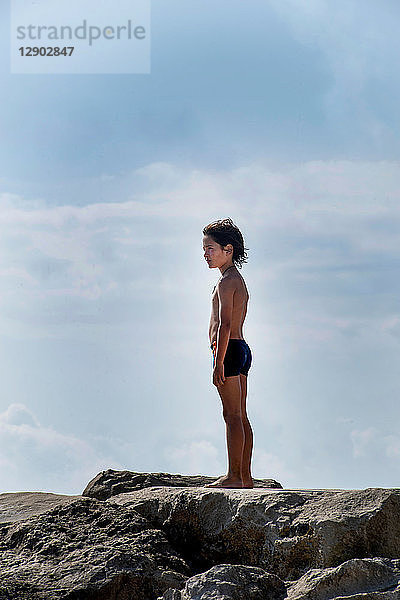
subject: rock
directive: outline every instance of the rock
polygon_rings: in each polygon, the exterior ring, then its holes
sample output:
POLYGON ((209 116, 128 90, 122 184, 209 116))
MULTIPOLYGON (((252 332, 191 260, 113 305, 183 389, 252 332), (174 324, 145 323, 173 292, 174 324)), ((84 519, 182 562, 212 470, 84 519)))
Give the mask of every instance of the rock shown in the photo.
POLYGON ((172 589, 166 591, 160 600, 267 600, 280 600, 286 597, 286 587, 283 581, 260 568, 241 565, 226 565, 222 564, 213 567, 204 573, 196 575, 188 579, 184 587, 180 592, 172 589))
MULTIPOLYGON (((165 592, 164 593, 161 599, 162 600, 182 600, 181 592, 175 589, 170 588, 170 589, 165 592)), ((160 600, 160 599, 161 598, 157 599, 160 600)))
POLYGON ((24 598, 23 593, 30 599, 64 600, 103 600, 115 598, 134 598, 138 600, 151 600, 162 594, 167 588, 181 588, 190 573, 185 561, 173 550, 161 531, 152 529, 147 521, 128 507, 117 506, 88 498, 79 498, 67 503, 63 503, 42 514, 23 521, 0 526, 0 592, 7 598, 24 598))
POLYGON ((400 557, 400 491, 387 489, 294 491, 256 489, 250 490, 216 490, 197 488, 176 488, 154 487, 114 496, 108 502, 131 507, 147 519, 153 527, 162 529, 173 546, 198 570, 204 570, 223 562, 258 566, 285 579, 293 580, 299 578, 309 569, 336 566, 350 558, 400 557))
POLYGON ((36 589, 32 586, 26 583, 19 584, 14 582, 6 582, 2 584, 0 582, 0 600, 42 600, 43 597, 38 595, 36 589))
MULTIPOLYGON (((123 493, 155 486, 176 487, 200 487, 212 482, 216 479, 215 477, 199 476, 185 476, 177 474, 159 473, 140 473, 128 471, 117 471, 109 469, 100 473, 89 482, 82 495, 96 498, 100 500, 105 500, 113 496, 123 493)), ((270 488, 283 489, 281 484, 272 479, 254 479, 254 485, 258 488, 270 488)))
POLYGON ((22 492, 20 493, 8 493, 0 494, 0 523, 11 523, 26 519, 46 512, 50 509, 63 504, 69 504, 82 496, 75 496, 59 495, 50 493, 34 492, 22 492))
POLYGON ((275 597, 283 598, 285 579, 290 600, 400 600, 400 490, 380 489, 354 490, 288 490, 265 488, 228 490, 194 487, 198 479, 172 475, 105 471, 88 486, 90 494, 106 495, 106 501, 91 497, 36 493, 0 494, 0 600, 171 600, 269 599, 275 597), (133 485, 139 489, 115 495, 119 488, 133 485), (149 487, 154 480, 163 485, 149 487))
POLYGON ((280 538, 275 544, 274 567, 273 571, 289 579, 297 579, 302 573, 302 568, 327 567, 336 566, 353 558, 368 558, 379 557, 396 558, 400 557, 400 489, 389 489, 372 488, 364 490, 325 490, 311 501, 306 502, 291 523, 286 525, 281 529, 280 538), (290 569, 280 570, 280 564, 291 565, 290 569))
POLYGON ((376 559, 353 559, 345 562, 339 566, 331 568, 310 570, 294 584, 289 587, 288 594, 288 600, 324 600, 328 598, 356 596, 359 598, 359 594, 375 593, 373 597, 377 598, 376 592, 386 593, 397 588, 400 578, 400 574, 396 567, 399 561, 393 561, 375 558, 376 559))
POLYGON ((400 596, 400 585, 394 589, 389 591, 374 592, 360 593, 356 593, 356 594, 343 597, 338 597, 333 600, 399 600, 400 596))

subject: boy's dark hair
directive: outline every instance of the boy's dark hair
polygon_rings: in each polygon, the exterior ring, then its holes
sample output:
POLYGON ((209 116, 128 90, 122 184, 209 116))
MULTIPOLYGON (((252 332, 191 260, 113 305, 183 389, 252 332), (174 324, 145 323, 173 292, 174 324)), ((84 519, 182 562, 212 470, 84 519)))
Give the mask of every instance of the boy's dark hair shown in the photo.
POLYGON ((227 219, 218 220, 207 225, 203 230, 203 234, 211 236, 214 240, 216 242, 223 247, 231 243, 233 247, 233 256, 232 261, 238 268, 242 268, 242 264, 246 262, 248 257, 244 243, 243 237, 239 229, 233 222, 231 218, 225 218, 227 219))

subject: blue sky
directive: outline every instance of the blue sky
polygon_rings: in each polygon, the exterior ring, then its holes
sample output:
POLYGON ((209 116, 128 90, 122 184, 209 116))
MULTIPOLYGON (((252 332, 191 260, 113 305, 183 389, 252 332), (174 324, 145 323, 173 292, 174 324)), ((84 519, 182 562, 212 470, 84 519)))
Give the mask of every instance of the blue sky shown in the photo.
POLYGON ((152 0, 152 70, 150 75, 10 75, 8 13, 3 5, 1 22, 0 97, 0 312, 2 391, 0 402, 0 491, 41 490, 78 494, 98 471, 107 468, 220 475, 226 467, 224 431, 219 398, 211 381, 211 357, 207 338, 211 290, 219 274, 208 270, 202 256, 202 227, 214 219, 231 216, 243 231, 250 258, 242 270, 251 295, 244 334, 254 354, 249 379, 249 413, 255 432, 254 475, 275 478, 290 488, 397 486, 400 459, 398 362, 400 352, 399 265, 399 116, 398 27, 400 8, 396 2, 297 0, 186 2, 152 0))

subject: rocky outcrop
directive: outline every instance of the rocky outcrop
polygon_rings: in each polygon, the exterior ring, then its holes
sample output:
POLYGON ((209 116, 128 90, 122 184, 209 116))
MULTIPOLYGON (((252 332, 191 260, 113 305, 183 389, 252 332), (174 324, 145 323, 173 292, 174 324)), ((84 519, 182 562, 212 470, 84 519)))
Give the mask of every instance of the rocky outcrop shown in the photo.
POLYGON ((21 492, 19 493, 8 493, 0 494, 0 523, 11 523, 29 519, 31 517, 45 513, 57 506, 69 504, 82 496, 77 496, 59 495, 50 493, 34 492, 21 492))
POLYGON ((361 600, 360 595, 364 597, 372 594, 376 598, 378 592, 391 594, 387 598, 395 598, 400 597, 400 588, 398 584, 400 577, 400 561, 385 559, 352 559, 334 568, 311 570, 289 587, 288 600, 323 600, 336 597, 357 598, 361 600))
POLYGON ((190 600, 279 600, 287 595, 288 600, 400 600, 400 491, 395 489, 339 490, 287 490, 267 488, 221 490, 194 486, 192 477, 190 485, 177 487, 180 476, 172 476, 168 486, 168 474, 132 474, 131 482, 126 472, 105 471, 93 480, 84 494, 104 495, 106 499, 38 493, 0 494, 0 600, 190 600), (113 495, 122 486, 130 491, 113 495), (161 485, 150 486, 154 476, 161 485))
POLYGON ((282 600, 287 596, 285 583, 277 577, 266 572, 261 568, 239 565, 218 565, 203 573, 189 578, 181 591, 170 589, 166 591, 160 600, 244 600, 282 600))
POLYGON ((227 562, 257 566, 288 580, 299 578, 309 569, 335 566, 352 558, 379 557, 400 558, 400 492, 394 490, 372 489, 354 491, 332 490, 321 491, 251 490, 213 490, 198 488, 183 489, 169 488, 149 488, 112 497, 108 502, 131 507, 156 527, 163 530, 171 542, 185 558, 198 569, 205 570, 216 564, 227 562))
MULTIPOLYGON (((158 486, 171 487, 201 487, 216 480, 215 477, 199 476, 187 476, 178 474, 158 473, 142 473, 127 471, 117 471, 109 469, 100 473, 89 482, 82 495, 96 498, 100 500, 105 500, 113 496, 123 493, 139 490, 145 488, 158 486)), ((254 486, 257 488, 269 488, 282 489, 282 485, 278 482, 272 479, 254 479, 254 486)))
POLYGON ((38 516, 9 524, 2 524, 0 531, 0 592, 8 599, 19 598, 26 586, 27 598, 44 598, 49 600, 68 599, 83 599, 104 600, 114 598, 133 598, 140 600, 155 598, 170 587, 182 587, 190 573, 188 566, 170 545, 162 531, 150 528, 148 521, 130 509, 83 497, 68 503, 64 503, 38 516))

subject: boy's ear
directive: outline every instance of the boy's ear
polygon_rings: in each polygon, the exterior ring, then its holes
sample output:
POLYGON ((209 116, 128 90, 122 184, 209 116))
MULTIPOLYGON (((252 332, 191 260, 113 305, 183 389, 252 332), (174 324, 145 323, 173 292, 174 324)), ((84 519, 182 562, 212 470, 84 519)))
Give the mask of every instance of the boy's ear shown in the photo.
POLYGON ((229 254, 233 253, 233 248, 232 244, 227 244, 224 248, 224 250, 228 252, 229 254))

